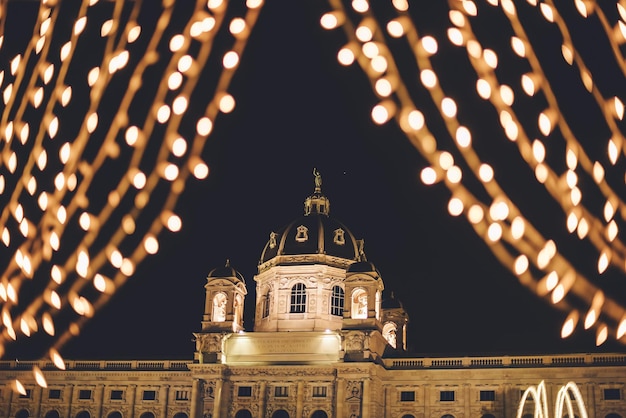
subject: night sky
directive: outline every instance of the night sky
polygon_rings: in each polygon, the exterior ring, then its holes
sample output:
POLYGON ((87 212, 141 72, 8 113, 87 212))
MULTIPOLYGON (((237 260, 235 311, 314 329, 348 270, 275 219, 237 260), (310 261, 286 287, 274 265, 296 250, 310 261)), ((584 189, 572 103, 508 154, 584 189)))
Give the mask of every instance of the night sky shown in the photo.
MULTIPOLYGON (((442 185, 424 186, 418 175, 427 164, 393 123, 378 127, 370 119, 371 108, 377 101, 359 67, 342 67, 334 59, 343 39, 339 31, 329 32, 319 28, 319 16, 329 7, 320 0, 271 0, 265 5, 243 57, 231 90, 238 103, 234 113, 220 116, 203 155, 212 172, 205 181, 191 180, 177 208, 184 222, 182 232, 163 236, 160 253, 145 260, 132 278, 61 353, 67 358, 192 358, 194 347, 192 332, 199 331, 204 301, 204 285, 209 271, 224 264, 227 259, 245 276, 247 288, 245 328, 252 331, 257 262, 270 233, 303 213, 303 200, 314 191, 312 168, 317 168, 323 176, 323 192, 331 201, 330 215, 343 222, 357 238, 364 238, 366 256, 379 269, 385 285, 385 296, 393 291, 409 313, 409 349, 419 355, 467 355, 586 352, 624 350, 624 346, 611 341, 601 348, 595 347, 595 333, 578 328, 574 336, 562 341, 559 335, 566 312, 555 309, 521 285, 513 274, 499 263, 484 242, 476 236, 465 218, 447 215, 448 190, 442 185)), ((583 271, 593 272, 597 255, 568 240, 578 240, 566 235, 565 218, 536 183, 531 172, 499 129, 493 109, 476 97, 473 89, 475 76, 462 58, 462 51, 446 42, 447 17, 445 1, 438 5, 418 5, 417 19, 422 32, 436 34, 442 49, 435 62, 443 83, 461 101, 460 118, 476 132, 476 147, 491 161, 511 196, 545 234, 560 243, 583 271)), ((582 86, 547 52, 548 71, 564 71, 554 83, 568 94, 566 101, 575 119, 586 112, 574 105, 582 86)), ((506 43, 501 21, 487 22, 501 12, 480 6, 486 11, 476 30, 492 35, 494 46, 506 43)), ((545 36, 545 48, 560 44, 545 21, 532 35, 545 36)), ((578 124, 583 136, 593 137, 597 131, 593 121, 578 124)), ((622 274, 610 271, 602 280, 624 279, 622 274)), ((517 66, 502 57, 503 70, 517 66)), ((442 132, 440 121, 432 121, 434 133, 442 132)), ((429 107, 425 94, 417 99, 429 107)), ((619 87, 624 94, 623 76, 619 87)))

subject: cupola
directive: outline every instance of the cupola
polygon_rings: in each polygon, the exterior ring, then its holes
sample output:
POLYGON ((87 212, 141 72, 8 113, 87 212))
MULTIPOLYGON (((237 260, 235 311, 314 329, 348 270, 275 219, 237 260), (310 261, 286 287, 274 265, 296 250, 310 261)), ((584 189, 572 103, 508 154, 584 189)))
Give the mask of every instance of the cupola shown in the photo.
POLYGON ((237 332, 243 329, 243 323, 244 301, 247 291, 244 278, 240 273, 231 266, 228 259, 223 267, 216 268, 210 271, 207 277, 207 282, 205 286, 206 292, 205 309, 202 322, 202 331, 226 331, 237 332))

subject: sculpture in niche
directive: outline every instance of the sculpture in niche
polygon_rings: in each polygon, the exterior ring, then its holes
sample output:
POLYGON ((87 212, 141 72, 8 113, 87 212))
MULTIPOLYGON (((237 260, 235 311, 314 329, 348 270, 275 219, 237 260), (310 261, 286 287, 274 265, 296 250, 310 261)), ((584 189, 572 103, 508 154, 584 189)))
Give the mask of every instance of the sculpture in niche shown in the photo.
POLYGON ((397 348, 397 326, 395 323, 391 322, 387 322, 383 327, 383 336, 387 341, 394 349, 397 348))
POLYGON ((272 249, 276 247, 277 243, 276 238, 278 234, 274 232, 271 232, 270 235, 269 243, 269 247, 272 249))
POLYGON ((220 292, 215 294, 213 298, 213 305, 212 322, 224 322, 226 319, 226 310, 227 298, 226 294, 220 292))
POLYGON ((235 296, 234 303, 234 323, 237 324, 241 324, 242 320, 243 312, 243 298, 240 294, 236 294, 235 296))
POLYGON ((366 319, 368 315, 368 301, 367 292, 363 289, 354 289, 352 296, 352 304, 351 315, 352 319, 366 319))

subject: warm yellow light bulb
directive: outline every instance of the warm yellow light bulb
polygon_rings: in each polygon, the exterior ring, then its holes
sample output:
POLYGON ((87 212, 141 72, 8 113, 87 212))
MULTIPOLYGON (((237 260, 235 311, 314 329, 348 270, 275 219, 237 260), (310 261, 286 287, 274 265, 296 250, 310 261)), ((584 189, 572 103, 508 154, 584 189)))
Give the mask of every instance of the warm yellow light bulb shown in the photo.
POLYGON ((512 37, 511 38, 511 46, 516 55, 517 55, 522 58, 526 57, 526 51, 525 44, 523 40, 515 36, 514 36, 512 37))
POLYGON ((229 51, 224 55, 223 60, 223 64, 224 68, 228 69, 232 69, 236 67, 239 63, 239 56, 237 52, 233 51, 229 51))
POLYGON ((438 45, 437 41, 434 37, 430 36, 426 36, 422 38, 421 38, 420 42, 422 47, 427 53, 432 55, 438 52, 438 45))
POLYGON ((483 79, 478 79, 476 85, 476 89, 480 97, 485 100, 489 99, 491 95, 491 87, 488 81, 487 81, 483 79))
POLYGON ((448 205, 448 212, 453 216, 458 216, 462 214, 463 212, 464 206, 462 200, 458 198, 454 197, 449 200, 448 205))

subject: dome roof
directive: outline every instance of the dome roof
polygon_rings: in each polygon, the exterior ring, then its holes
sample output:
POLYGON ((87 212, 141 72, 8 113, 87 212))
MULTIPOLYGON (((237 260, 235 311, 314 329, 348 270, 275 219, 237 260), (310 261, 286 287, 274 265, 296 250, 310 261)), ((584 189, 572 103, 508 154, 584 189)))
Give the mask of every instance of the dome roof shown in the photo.
POLYGON ((377 270, 373 263, 364 260, 362 261, 358 261, 350 265, 347 270, 348 273, 358 273, 377 272, 377 270))
POLYGON ((382 303, 381 305, 382 309, 404 309, 402 304, 401 301, 396 298, 394 292, 391 292, 390 296, 385 298, 383 298, 382 303))
POLYGON ((226 260, 225 266, 216 268, 210 271, 207 277, 209 281, 213 278, 233 278, 237 279, 242 282, 245 282, 243 275, 240 273, 230 265, 230 261, 226 260))
MULTIPOLYGON (((341 222, 329 216, 330 201, 321 192, 321 175, 314 169, 315 181, 315 188, 314 193, 306 198, 304 204, 304 215, 276 231, 271 233, 261 255, 260 262, 262 264, 278 256, 304 255, 319 254, 355 261, 364 259, 361 240, 357 240, 349 229, 341 222)), ((279 259, 278 264, 282 263, 279 259)))

